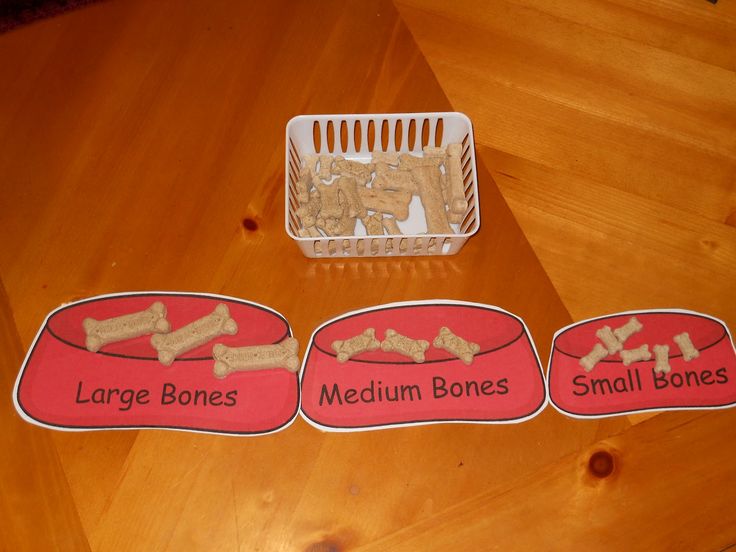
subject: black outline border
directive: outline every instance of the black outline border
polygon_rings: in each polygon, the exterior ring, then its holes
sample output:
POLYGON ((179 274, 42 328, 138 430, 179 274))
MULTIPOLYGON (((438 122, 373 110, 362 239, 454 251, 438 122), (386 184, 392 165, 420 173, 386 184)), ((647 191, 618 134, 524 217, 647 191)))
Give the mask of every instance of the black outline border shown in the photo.
MULTIPOLYGON (((274 315, 286 324, 286 333, 282 338, 293 336, 293 332, 286 318, 280 313, 263 305, 234 297, 204 292, 182 292, 153 291, 149 292, 128 292, 100 295, 65 304, 51 311, 45 319, 31 345, 21 366, 13 391, 13 399, 16 409, 26 421, 46 428, 69 431, 124 430, 155 429, 185 431, 197 433, 236 436, 256 436, 276 433, 290 426, 298 416, 301 409, 301 381, 297 373, 297 395, 296 408, 285 423, 270 429, 250 432, 207 429, 187 426, 161 425, 113 425, 91 426, 71 426, 48 422, 34 416, 25 408, 20 398, 20 390, 27 366, 31 361, 38 342, 52 319, 60 312, 79 305, 93 302, 126 297, 156 297, 167 296, 209 298, 248 306, 274 315)), ((141 357, 107 353, 107 356, 137 360, 156 360, 155 357, 141 357)), ((85 350, 85 348, 64 339, 49 330, 49 334, 63 343, 85 350)), ((210 360, 210 357, 195 357, 184 359, 176 359, 175 362, 199 360, 210 360)))
MULTIPOLYGON (((674 314, 691 316, 709 320, 718 324, 723 330, 723 335, 714 342, 700 350, 713 347, 728 337, 736 353, 730 331, 724 322, 712 316, 694 311, 672 308, 674 309, 649 309, 620 312, 583 320, 564 327, 559 330, 554 334, 551 346, 545 382, 547 387, 548 401, 557 411, 566 416, 578 419, 596 419, 651 412, 655 411, 660 412, 686 410, 715 410, 724 409, 736 406, 736 400, 730 403, 714 405, 696 405, 660 406, 595 414, 582 414, 571 412, 561 407, 553 400, 550 386, 553 354, 557 351, 563 355, 574 358, 580 357, 557 348, 556 344, 559 337, 576 327, 596 321, 602 321, 621 316, 634 316, 648 314, 674 314)), ((606 360, 602 362, 615 363, 623 362, 616 360, 606 360)), ((672 356, 669 358, 680 358, 682 354, 672 356)), ((637 361, 636 364, 651 361, 637 361)))
MULTIPOLYGON (((385 310, 395 310, 403 308, 449 306, 472 308, 489 311, 509 317, 521 325, 522 332, 514 339, 506 343, 504 347, 514 343, 525 335, 534 355, 541 380, 544 393, 539 405, 526 416, 514 418, 496 418, 484 420, 474 419, 425 419, 376 424, 371 424, 355 426, 337 426, 322 423, 311 417, 304 409, 302 404, 300 408, 300 416, 311 425, 323 431, 342 433, 391 429, 403 427, 441 424, 464 423, 484 425, 519 423, 532 419, 541 413, 546 407, 548 403, 548 390, 543 368, 535 344, 527 326, 522 318, 499 307, 478 303, 445 299, 398 302, 379 305, 349 312, 325 322, 318 326, 313 332, 308 343, 300 373, 300 388, 305 376, 307 365, 313 349, 325 352, 314 344, 314 338, 323 329, 335 323, 370 312, 375 312, 385 310)), ((410 362, 390 362, 393 365, 414 364, 410 362)), ((482 352, 485 354, 496 351, 503 347, 498 347, 482 352)), ((359 360, 351 359, 347 362, 362 362, 359 360)), ((457 359, 450 358, 446 360, 461 362, 457 359)), ((446 362, 442 359, 430 362, 446 362)))

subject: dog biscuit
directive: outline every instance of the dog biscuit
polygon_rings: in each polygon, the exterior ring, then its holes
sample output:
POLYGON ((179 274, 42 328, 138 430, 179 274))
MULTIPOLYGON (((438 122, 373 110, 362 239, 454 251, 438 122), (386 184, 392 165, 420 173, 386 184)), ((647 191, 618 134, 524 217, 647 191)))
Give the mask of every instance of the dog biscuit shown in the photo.
POLYGON ((337 357, 338 362, 343 363, 358 354, 368 351, 374 351, 378 349, 381 344, 375 337, 375 328, 368 328, 360 334, 345 340, 334 340, 331 345, 333 350, 337 353, 337 357))
POLYGON ((361 200, 357 190, 358 183, 355 177, 347 176, 341 176, 336 183, 338 189, 349 209, 348 212, 348 216, 361 218, 367 215, 366 209, 361 200))
POLYGON ((151 344, 158 352, 159 361, 166 366, 170 366, 176 357, 206 343, 212 339, 224 334, 233 335, 237 333, 238 329, 237 323, 230 317, 227 305, 219 303, 212 313, 190 323, 168 334, 154 334, 151 339, 151 344))
POLYGON ((653 350, 655 358, 655 365, 654 370, 655 372, 668 373, 670 372, 671 368, 668 361, 669 359, 669 346, 665 345, 654 345, 653 350))
POLYGON ((304 228, 314 226, 321 209, 321 201, 319 193, 315 190, 311 190, 308 196, 308 201, 299 206, 296 210, 297 217, 299 217, 304 228))
POLYGON ((596 364, 608 356, 609 353, 605 347, 597 342, 591 352, 586 355, 579 360, 579 364, 584 368, 586 372, 592 371, 596 364))
POLYGON ((461 158, 462 152, 462 148, 461 144, 456 143, 447 145, 447 157, 445 163, 446 172, 448 181, 448 194, 447 203, 450 213, 457 215, 464 215, 468 207, 468 203, 464 194, 464 187, 461 158))
POLYGON ((694 359, 699 357, 700 355, 699 351, 695 348, 687 332, 684 332, 674 336, 673 339, 680 349, 683 355, 683 359, 687 362, 694 359))
POLYGON ((86 336, 86 348, 92 352, 96 352, 105 345, 112 343, 134 338, 153 333, 159 334, 169 332, 171 328, 169 323, 166 319, 166 306, 158 300, 145 310, 102 320, 97 320, 93 318, 85 318, 82 323, 86 336))
POLYGON ((440 171, 438 167, 425 165, 414 168, 411 172, 414 178, 419 196, 423 206, 427 225, 427 232, 430 234, 451 234, 454 232, 449 225, 446 214, 445 203, 442 195, 440 179, 440 171))
POLYGON ((424 352, 429 348, 429 343, 425 340, 415 340, 401 334, 392 329, 385 330, 385 338, 381 344, 381 349, 386 352, 396 352, 408 357, 418 363, 423 363, 425 360, 424 352))
POLYGON ((389 152, 375 151, 371 154, 372 156, 372 160, 376 165, 376 171, 378 168, 378 164, 386 165, 399 166, 399 152, 389 152))
POLYGON ((425 158, 441 158, 444 163, 445 161, 445 157, 447 154, 447 147, 437 147, 428 145, 423 147, 423 153, 425 158))
POLYGON ((433 343, 434 347, 445 350, 457 357, 467 365, 471 364, 475 355, 480 351, 480 347, 477 343, 469 342, 456 335, 448 327, 441 327, 439 331, 439 335, 434 339, 433 343))
POLYGON ((652 355, 647 344, 645 344, 635 349, 625 350, 620 351, 620 355, 623 361, 624 366, 628 366, 633 363, 638 361, 649 360, 651 359, 652 355))
POLYGON ((362 185, 367 184, 371 179, 372 173, 374 169, 374 165, 370 163, 365 164, 358 161, 351 160, 347 160, 341 156, 335 156, 334 165, 332 170, 333 174, 352 177, 362 185))
POLYGON ((320 164, 318 175, 321 180, 329 181, 332 177, 332 172, 333 156, 328 154, 319 155, 319 166, 320 164))
POLYGON ((627 323, 620 327, 613 330, 614 336, 623 344, 629 337, 635 333, 639 332, 643 327, 643 326, 635 317, 631 317, 627 323))
POLYGON ((279 344, 250 346, 233 348, 219 343, 214 345, 213 350, 214 365, 213 372, 216 377, 221 379, 234 372, 241 371, 252 371, 257 370, 283 368, 291 372, 297 372, 299 368, 298 349, 298 341, 292 337, 288 337, 279 344))
POLYGON ((623 349, 623 345, 613 333, 610 327, 606 325, 596 331, 596 335, 606 348, 609 354, 615 354, 623 349))
POLYGON ((381 169, 377 168, 376 175, 372 184, 372 189, 383 190, 405 191, 414 194, 417 190, 415 181, 410 171, 405 170, 381 169))
POLYGON ((420 167, 431 167, 438 168, 442 162, 442 158, 438 157, 419 157, 408 154, 399 154, 399 169, 404 169, 411 170, 420 167))
POLYGON ((409 215, 409 205, 412 197, 411 193, 404 191, 378 190, 371 188, 358 187, 357 191, 363 205, 368 209, 374 211, 392 215, 398 220, 402 221, 407 219, 409 215))
POLYGON ((381 222, 387 234, 392 235, 401 235, 402 233, 395 218, 391 217, 383 217, 381 222))

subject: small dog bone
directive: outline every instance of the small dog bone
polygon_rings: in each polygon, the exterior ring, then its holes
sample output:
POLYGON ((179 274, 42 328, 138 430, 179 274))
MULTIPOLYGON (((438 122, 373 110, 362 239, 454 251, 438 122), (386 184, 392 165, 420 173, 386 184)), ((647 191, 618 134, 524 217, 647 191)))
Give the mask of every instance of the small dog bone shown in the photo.
POLYGON ((456 335, 448 327, 442 327, 439 331, 439 335, 434 339, 433 343, 434 347, 444 349, 457 357, 467 365, 471 364, 475 355, 480 351, 480 347, 477 343, 469 342, 456 335))
POLYGON ((366 209, 361 200, 357 190, 357 183, 356 178, 349 176, 342 176, 337 180, 336 184, 348 207, 348 216, 361 218, 366 216, 366 209))
POLYGON ((634 362, 645 360, 650 360, 652 356, 647 344, 645 344, 635 349, 627 350, 622 350, 620 353, 624 366, 628 366, 634 362))
POLYGON ((237 323, 230 317, 227 305, 220 303, 212 313, 190 323, 168 334, 154 334, 151 339, 151 344, 158 352, 159 361, 166 366, 170 366, 176 357, 206 343, 216 337, 224 334, 233 335, 237 333, 238 329, 237 323))
POLYGON ((392 235, 401 235, 402 233, 395 218, 391 217, 383 217, 382 221, 381 221, 384 228, 387 234, 392 235))
POLYGON ((339 201, 339 187, 334 184, 324 184, 321 182, 314 182, 319 193, 321 202, 320 216, 323 218, 338 218, 342 216, 343 210, 339 201))
POLYGON ((409 206, 412 196, 410 192, 402 191, 378 190, 371 188, 358 187, 357 191, 360 197, 362 203, 367 209, 392 215, 398 220, 402 221, 407 219, 409 215, 409 206))
POLYGON ((623 345, 613 333, 610 327, 606 325, 596 331, 596 335, 604 345, 607 349, 609 354, 615 354, 623 349, 623 345))
POLYGON ((655 365, 654 372, 669 373, 671 369, 668 361, 669 357, 669 346, 665 345, 654 345, 653 350, 655 357, 655 365))
POLYGON ((464 185, 463 181, 461 160, 462 148, 461 144, 449 144, 447 147, 447 157, 445 163, 447 174, 449 189, 447 204, 450 212, 456 215, 464 215, 468 207, 468 203, 464 194, 464 185))
POLYGON ((427 224, 427 232, 430 234, 451 234, 454 232, 449 225, 447 218, 444 201, 442 195, 439 168, 434 166, 420 166, 411 170, 417 187, 418 194, 423 205, 427 224))
POLYGON ((635 317, 631 317, 627 323, 622 326, 618 328, 613 330, 613 333, 618 340, 623 344, 629 337, 635 333, 639 332, 643 327, 641 323, 635 317))
POLYGON ((387 329, 385 333, 385 338, 381 345, 381 349, 386 352, 390 352, 394 351, 413 359, 416 363, 423 363, 425 360, 424 352, 429 348, 429 343, 425 340, 415 340, 398 333, 392 329, 387 329))
POLYGON ((361 184, 364 185, 371 180, 371 178, 374 167, 372 163, 365 164, 358 161, 344 159, 342 156, 335 157, 334 166, 332 170, 333 174, 352 177, 361 184))
POLYGON ((700 356, 699 352, 694 346, 687 331, 682 333, 674 336, 673 339, 680 349, 683 355, 683 359, 687 362, 700 356))
POLYGON ((416 193, 416 184, 412 176, 410 171, 404 170, 384 170, 377 167, 376 176, 372 184, 372 188, 378 190, 384 190, 405 191, 412 194, 416 193))
POLYGON ((375 328, 368 328, 358 335, 345 340, 335 340, 331 345, 333 349, 337 354, 337 358, 338 362, 343 363, 354 356, 364 352, 377 350, 380 346, 380 342, 375 339, 375 328))
POLYGON ((170 331, 170 325, 166 318, 166 308, 164 304, 157 301, 145 310, 139 312, 123 315, 102 320, 97 320, 93 318, 85 318, 82 324, 86 334, 86 348, 92 352, 96 352, 102 347, 107 344, 134 338, 153 333, 165 333, 170 331))
POLYGON ((383 216, 381 213, 375 213, 374 215, 370 215, 363 218, 361 220, 365 226, 367 235, 384 235, 384 227, 382 222, 383 216))
POLYGON ((298 341, 292 337, 288 337, 279 344, 250 346, 234 348, 221 344, 215 344, 213 348, 213 356, 215 360, 213 372, 216 377, 221 379, 236 371, 250 371, 268 369, 283 368, 291 372, 297 372, 299 368, 298 349, 298 341))
POLYGON ((584 368, 586 372, 591 372, 595 365, 606 357, 607 357, 609 353, 605 347, 599 343, 596 343, 594 347, 590 353, 583 357, 579 360, 579 364, 584 368))
POLYGON ((317 178, 317 165, 319 161, 319 155, 310 155, 308 154, 303 157, 303 161, 304 167, 309 171, 313 178, 317 178))
POLYGON ((320 166, 318 175, 321 180, 329 181, 332 177, 332 172, 333 156, 328 154, 319 155, 319 162, 320 166))

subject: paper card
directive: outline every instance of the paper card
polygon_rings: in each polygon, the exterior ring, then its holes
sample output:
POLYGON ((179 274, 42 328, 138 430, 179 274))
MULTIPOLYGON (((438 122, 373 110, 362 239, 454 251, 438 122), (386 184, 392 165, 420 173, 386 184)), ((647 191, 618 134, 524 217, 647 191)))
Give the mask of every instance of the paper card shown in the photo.
POLYGON ((367 430, 407 425, 460 422, 483 423, 512 423, 529 419, 541 411, 547 402, 543 374, 533 341, 524 322, 517 316, 496 307, 473 303, 444 300, 394 303, 351 312, 322 324, 312 335, 304 359, 301 376, 302 398, 302 416, 310 423, 323 430, 334 431, 367 430), (374 328, 377 341, 385 341, 388 329, 405 336, 428 342, 423 363, 393 351, 377 350, 360 353, 344 362, 338 360, 332 343, 359 335, 368 328, 374 328), (447 327, 456 335, 469 342, 477 344, 479 349, 469 365, 451 353, 433 345, 442 327, 447 327))
POLYGON ((233 347, 279 343, 291 335, 290 325, 282 315, 264 306, 233 298, 209 294, 153 292, 99 296, 62 306, 48 315, 28 352, 17 379, 14 391, 16 410, 29 422, 53 429, 72 430, 156 428, 243 435, 263 434, 278 431, 288 426, 296 416, 299 406, 298 375, 283 368, 233 373, 221 379, 214 376, 213 344, 220 343, 233 347), (169 367, 161 363, 148 335, 105 345, 97 352, 90 352, 86 347, 87 336, 82 322, 87 318, 103 320, 145 310, 156 302, 163 302, 172 331, 212 313, 219 304, 227 305, 230 317, 238 324, 236 335, 222 335, 176 358, 169 367))
POLYGON ((736 404, 736 354, 729 330, 723 322, 707 315, 685 310, 658 310, 631 311, 583 321, 559 330, 555 335, 548 370, 549 394, 552 405, 565 414, 581 418, 610 416, 655 410, 726 408, 736 404), (587 373, 580 364, 580 359, 590 353, 601 340, 595 333, 606 325, 613 330, 626 324, 633 316, 642 325, 641 330, 631 335, 622 346, 627 351, 646 345, 651 353, 655 345, 669 346, 667 357, 669 372, 655 370, 656 359, 641 360, 625 365, 620 352, 607 355, 587 373), (673 337, 686 331, 693 345, 700 352, 697 358, 686 361, 678 344, 673 337))

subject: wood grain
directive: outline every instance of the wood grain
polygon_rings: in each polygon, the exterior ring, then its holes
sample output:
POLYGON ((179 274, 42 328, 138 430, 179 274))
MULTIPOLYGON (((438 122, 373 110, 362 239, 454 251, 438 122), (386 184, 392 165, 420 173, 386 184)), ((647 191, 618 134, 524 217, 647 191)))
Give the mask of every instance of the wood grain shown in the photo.
MULTIPOLYGON (((396 300, 451 298, 498 305, 525 318, 543 361, 548 357, 553 332, 576 317, 636 306, 689 306, 733 320, 735 301, 728 283, 734 271, 733 228, 724 223, 734 209, 733 182, 732 8, 721 2, 719 14, 678 2, 516 2, 443 4, 371 2, 179 3, 111 0, 0 36, 0 71, 9 85, 0 87, 0 162, 0 275, 7 291, 2 307, 4 396, 45 314, 63 302, 100 293, 141 290, 175 290, 223 293, 265 304, 285 314, 302 345, 319 323, 350 310, 396 300), (294 114, 448 110, 463 109, 474 119, 483 225, 459 255, 446 258, 306 260, 283 231, 284 125, 294 114), (704 264, 685 270, 691 247, 704 264), (643 243, 647 254, 621 265, 643 243), (612 296, 608 281, 623 284, 612 296), (604 198, 604 208, 586 214, 604 198)), ((0 533, 0 549, 126 550, 238 549, 255 550, 454 549, 574 547, 577 542, 596 548, 724 548, 736 542, 729 505, 734 500, 733 411, 580 421, 564 417, 550 408, 529 422, 507 426, 441 425, 352 434, 323 434, 299 419, 284 432, 251 439, 153 430, 79 433, 50 432, 22 424, 8 402, 0 412, 14 456, 0 459, 3 515, 13 523, 0 533), (611 451, 616 462, 612 476, 593 481, 587 462, 599 450, 611 451)))

